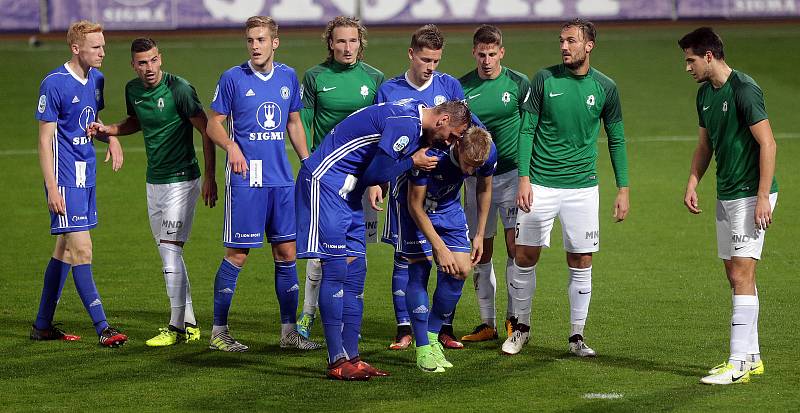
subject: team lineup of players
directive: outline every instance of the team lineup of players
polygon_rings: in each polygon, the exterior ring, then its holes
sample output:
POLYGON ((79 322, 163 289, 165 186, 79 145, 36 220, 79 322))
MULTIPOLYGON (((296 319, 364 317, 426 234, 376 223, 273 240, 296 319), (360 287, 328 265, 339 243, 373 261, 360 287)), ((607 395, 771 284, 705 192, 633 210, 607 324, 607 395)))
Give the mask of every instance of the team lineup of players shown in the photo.
MULTIPOLYGON (((559 38, 562 63, 536 71, 532 79, 501 64, 505 52, 500 29, 490 25, 478 26, 472 40, 476 69, 458 79, 437 71, 446 41, 436 25, 425 25, 412 34, 407 72, 391 79, 363 61, 367 32, 358 19, 340 16, 330 21, 323 34, 329 58, 305 72, 301 85, 293 69, 274 60, 280 43, 277 24, 269 17, 253 16, 244 23, 249 60, 222 73, 207 113, 187 80, 161 70, 162 56, 154 40, 140 37, 131 44, 131 65, 137 76, 124 88, 128 117, 117 123, 103 123, 97 115, 104 105, 104 78, 99 69, 105 56, 102 26, 84 20, 73 24, 66 35, 73 57, 42 80, 36 114, 39 124, 39 155, 56 247, 45 271, 39 310, 30 335, 33 340, 79 340, 53 325, 54 312, 69 271, 103 346, 115 347, 126 343, 128 336, 108 325, 92 273, 92 246, 89 231, 97 225, 94 139, 109 143, 106 159, 118 171, 124 157, 118 137, 143 132, 147 158, 147 198, 151 229, 160 255, 170 307, 170 322, 145 344, 157 348, 201 339, 183 254, 199 196, 211 208, 217 201, 214 144, 226 151, 223 243, 225 250, 214 281, 214 315, 209 348, 236 353, 249 350, 228 331, 228 315, 238 279, 251 248, 263 248, 264 238, 271 244, 281 323, 280 348, 321 349, 310 337, 318 308, 328 353, 327 377, 341 380, 361 380, 390 375, 360 359, 359 348, 367 265, 365 244, 377 241, 377 212, 388 198, 382 241, 395 248, 391 293, 398 331, 389 349, 415 348, 417 367, 425 372, 443 372, 452 366, 443 349, 463 349, 464 343, 497 339, 496 280, 492 259, 498 216, 504 229, 508 304, 502 353, 517 355, 529 340, 537 261, 548 243, 556 216, 561 223, 569 277, 570 329, 567 349, 579 358, 596 356, 583 337, 592 291, 592 255, 599 250, 598 135, 603 124, 618 190, 613 205, 615 221, 623 222, 629 211, 628 167, 620 98, 614 81, 589 64, 597 30, 591 22, 577 18, 562 25, 559 38), (473 271, 481 323, 470 333, 457 340, 452 326, 465 278, 473 271), (308 259, 303 309, 298 318, 299 288, 295 259, 308 259), (202 175, 191 139, 196 128, 203 139, 204 171, 202 175), (284 143, 288 139, 302 164, 295 180, 284 143), (435 263, 438 280, 431 300, 426 286, 435 263)), ((727 66, 720 37, 709 28, 699 28, 678 41, 686 56, 686 69, 701 86, 698 95, 699 139, 686 189, 685 204, 691 213, 701 213, 695 189, 715 154, 717 165, 717 216, 718 250, 733 291, 730 357, 700 381, 711 384, 743 383, 764 372, 757 334, 758 305, 754 274, 778 195, 774 174, 776 149, 760 89, 750 77, 727 66)))

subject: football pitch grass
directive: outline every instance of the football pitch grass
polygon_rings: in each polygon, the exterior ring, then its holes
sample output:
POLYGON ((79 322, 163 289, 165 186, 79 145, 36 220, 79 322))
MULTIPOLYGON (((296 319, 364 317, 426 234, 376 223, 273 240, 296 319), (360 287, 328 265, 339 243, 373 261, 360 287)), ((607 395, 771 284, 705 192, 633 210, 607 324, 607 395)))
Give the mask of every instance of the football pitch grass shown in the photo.
MULTIPOLYGON (((46 73, 69 58, 61 37, 34 49, 15 39, 0 40, 0 163, 2 170, 0 206, 4 219, 0 265, 3 269, 0 321, 0 411, 46 410, 441 411, 733 411, 796 411, 799 379, 796 312, 798 255, 794 247, 797 231, 798 174, 792 163, 800 157, 800 129, 797 125, 799 25, 767 24, 719 24, 730 65, 753 76, 763 89, 778 148, 779 201, 758 273, 761 302, 760 337, 767 372, 747 385, 711 387, 697 383, 706 370, 727 358, 731 304, 723 268, 716 256, 714 221, 715 181, 712 168, 699 189, 702 214, 694 217, 682 205, 684 187, 697 134, 696 85, 684 71, 677 39, 697 25, 600 26, 592 61, 593 65, 614 79, 619 86, 628 141, 632 209, 625 223, 613 224, 614 183, 605 143, 599 142, 602 248, 595 256, 593 296, 585 337, 600 356, 581 360, 567 354, 568 317, 567 276, 559 227, 554 230, 550 249, 544 251, 539 267, 530 343, 515 357, 500 356, 499 341, 467 345, 464 350, 446 352, 455 367, 442 374, 425 374, 415 368, 413 351, 393 352, 386 350, 395 329, 390 295, 391 251, 387 245, 370 245, 361 355, 375 366, 389 370, 393 376, 360 384, 324 380, 325 350, 308 353, 279 350, 279 321, 269 249, 254 250, 240 277, 230 316, 232 334, 252 349, 245 354, 208 351, 213 299, 213 278, 223 253, 221 242, 224 152, 217 150, 220 201, 215 209, 198 206, 192 235, 185 252, 195 306, 203 337, 200 342, 168 348, 148 348, 143 343, 168 322, 168 307, 160 261, 147 224, 144 177, 145 159, 141 134, 124 138, 125 166, 115 174, 102 162, 98 168, 99 227, 93 231, 95 279, 111 324, 125 331, 131 339, 123 349, 102 349, 69 277, 55 318, 68 331, 84 336, 80 342, 31 342, 27 335, 36 313, 44 269, 53 246, 37 157, 35 109, 39 83, 46 73)), ((207 107, 220 72, 247 59, 244 40, 237 35, 168 36, 153 32, 164 54, 164 69, 191 80, 207 107)), ((559 62, 556 25, 506 29, 506 65, 530 76, 539 68, 559 62)), ((133 35, 110 35, 103 70, 106 76, 106 108, 100 116, 107 122, 119 121, 125 113, 123 86, 132 76, 128 48, 133 35)), ((371 31, 365 60, 391 77, 403 72, 411 29, 371 31)), ((276 58, 302 72, 326 57, 317 29, 283 34, 276 58)), ((472 69, 470 28, 446 29, 447 43, 440 70, 458 76, 472 69)), ((460 336, 479 323, 475 294, 469 279, 457 311, 455 329, 460 336)), ((495 242, 499 321, 505 316, 504 244, 495 242)), ((312 334, 321 339, 319 320, 312 334)), ((100 157, 106 145, 98 143, 100 157)))

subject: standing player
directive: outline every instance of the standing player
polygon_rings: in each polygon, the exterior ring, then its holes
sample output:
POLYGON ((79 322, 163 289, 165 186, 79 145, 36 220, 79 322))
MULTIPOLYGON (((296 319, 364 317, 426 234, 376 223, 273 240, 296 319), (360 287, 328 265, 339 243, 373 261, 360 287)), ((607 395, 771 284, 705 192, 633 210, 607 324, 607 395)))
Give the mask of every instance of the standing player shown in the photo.
POLYGON ((409 278, 406 291, 407 310, 410 314, 415 338, 417 367, 426 372, 442 372, 453 365, 445 357, 438 339, 442 325, 454 311, 462 292, 463 284, 473 266, 482 256, 483 242, 474 242, 471 249, 466 220, 459 195, 462 183, 467 176, 476 175, 484 191, 479 192, 478 219, 479 226, 476 232, 482 238, 482 229, 486 223, 491 197, 491 182, 497 158, 496 149, 488 132, 478 127, 471 127, 460 140, 445 150, 431 149, 427 152, 442 159, 431 172, 414 171, 405 174, 407 178, 398 197, 403 203, 399 211, 398 251, 409 260, 409 278), (431 265, 431 254, 437 263, 437 284, 431 308, 428 297, 427 286, 431 265))
POLYGON ((536 285, 535 267, 543 247, 549 247, 550 234, 556 215, 561 222, 569 276, 568 290, 571 328, 568 342, 570 352, 581 357, 595 356, 595 352, 584 343, 583 335, 591 296, 592 254, 599 250, 599 196, 596 164, 598 155, 597 144, 601 120, 605 129, 618 192, 614 202, 614 216, 617 222, 624 220, 629 209, 626 149, 620 102, 615 82, 590 66, 590 55, 595 44, 596 28, 590 21, 575 19, 562 25, 559 40, 563 63, 540 70, 533 78, 531 100, 536 128, 533 141, 521 138, 519 142, 519 187, 517 201, 522 212, 517 216, 516 252, 513 277, 510 283, 511 306, 519 317, 512 334, 501 346, 505 354, 517 354, 528 340, 530 327, 530 309, 536 285))
POLYGON ((751 375, 764 374, 764 365, 761 359, 757 329, 759 306, 755 277, 756 265, 761 256, 766 230, 772 222, 772 212, 776 204, 778 187, 774 175, 776 156, 776 146, 766 111, 762 91, 751 77, 729 67, 725 60, 722 40, 711 28, 702 27, 684 36, 678 43, 685 55, 686 69, 698 83, 702 83, 697 93, 696 106, 699 119, 699 140, 692 161, 684 202, 689 211, 694 214, 701 213, 696 188, 708 167, 713 153, 716 161, 717 193, 716 216, 718 255, 723 261, 727 277, 733 291, 730 345, 730 355, 727 361, 714 368, 700 382, 708 384, 731 384, 748 382, 751 375))
MULTIPOLYGON (((495 315, 496 279, 492 260, 494 240, 496 234, 498 214, 504 229, 504 236, 507 249, 506 280, 509 291, 516 287, 509 285, 512 276, 514 251, 514 228, 517 213, 516 198, 518 177, 517 170, 517 146, 520 139, 531 140, 533 131, 531 120, 530 85, 526 75, 500 65, 505 53, 501 31, 496 26, 482 25, 474 32, 472 53, 478 67, 459 79, 468 103, 473 111, 482 121, 490 132, 498 151, 498 166, 493 179, 492 198, 488 221, 484 232, 484 252, 480 262, 475 267, 473 280, 479 306, 482 323, 476 327, 471 334, 462 337, 463 341, 483 341, 497 338, 495 315)), ((465 185, 465 208, 470 230, 471 239, 478 229, 477 223, 475 178, 468 178, 465 185)), ((516 315, 509 304, 507 319, 516 320, 516 315)), ((506 322, 507 331, 511 322, 506 322)))
POLYGON ((129 135, 142 130, 144 138, 147 160, 147 197, 150 226, 162 260, 166 289, 170 302, 171 312, 169 324, 156 336, 146 341, 146 345, 156 347, 166 346, 200 339, 200 332, 194 313, 187 270, 183 258, 183 247, 191 231, 196 201, 201 192, 200 171, 193 144, 193 126, 202 136, 205 170, 202 194, 206 205, 213 207, 218 196, 215 178, 215 147, 206 134, 207 118, 194 88, 184 79, 161 70, 162 58, 156 42, 148 38, 137 38, 131 44, 131 65, 137 76, 126 85, 125 94, 128 117, 121 123, 110 125, 95 123, 91 125, 98 135, 129 135))
MULTIPOLYGON (((51 324, 66 278, 71 268, 76 289, 93 323, 101 345, 114 348, 125 343, 128 337, 108 324, 100 297, 95 285, 92 272, 92 244, 89 231, 97 225, 96 195, 95 191, 96 159, 92 137, 88 133, 89 126, 104 107, 104 76, 99 70, 105 55, 105 43, 101 25, 84 20, 72 24, 67 31, 67 42, 72 53, 70 60, 49 73, 41 83, 36 118, 39 122, 39 162, 43 173, 47 202, 51 218, 51 234, 57 235, 54 252, 46 269, 38 313, 30 334, 32 340, 77 340, 81 337, 65 333, 51 324)), ((106 162, 111 157, 113 170, 118 170, 122 164, 122 151, 117 138, 99 138, 109 144, 106 162)))
MULTIPOLYGON (((378 87, 384 80, 383 72, 363 62, 364 49, 367 44, 366 29, 357 18, 337 16, 327 24, 322 37, 327 46, 328 54, 326 61, 307 70, 303 78, 302 97, 304 107, 301 111, 301 116, 312 153, 331 129, 346 117, 357 110, 374 103, 378 87)), ((298 332, 308 339, 313 324, 317 306, 321 273, 320 261, 316 259, 307 260, 303 312, 297 324, 298 332)), ((367 242, 377 242, 377 213, 365 204, 364 209, 367 228, 367 242)))
POLYGON ((275 274, 275 289, 279 304, 282 328, 280 346, 308 350, 320 348, 319 344, 307 341, 295 331, 299 289, 296 270, 295 224, 292 169, 289 163, 284 142, 286 133, 301 161, 309 156, 299 111, 302 107, 299 83, 293 69, 274 60, 274 51, 279 47, 278 26, 269 16, 253 16, 246 21, 245 30, 249 60, 221 74, 211 105, 207 132, 211 140, 227 151, 226 190, 223 236, 225 255, 216 275, 214 289, 214 319, 210 348, 223 351, 247 351, 248 347, 238 342, 229 334, 227 318, 239 273, 244 265, 251 248, 262 248, 265 233, 272 246, 275 274), (227 119, 228 133, 222 125, 227 119))
MULTIPOLYGON (((420 100, 431 106, 449 100, 464 100, 464 94, 458 81, 450 75, 435 71, 441 60, 445 39, 436 25, 429 24, 419 28, 413 33, 408 51, 409 67, 405 74, 392 78, 380 86, 377 97, 377 103, 388 102, 410 98, 420 100)), ((412 340, 411 319, 407 311, 405 299, 408 280, 408 263, 402 255, 395 251, 392 278, 392 295, 397 325, 397 331, 394 341, 389 348, 395 350, 403 350, 409 347, 412 340)), ((405 185, 392 182, 390 187, 388 206, 382 241, 397 247, 397 214, 400 207, 398 198, 399 192, 405 185)), ((454 338, 451 318, 444 323, 439 339, 446 348, 464 348, 462 344, 454 338)))
MULTIPOLYGON (((370 106, 352 114, 331 130, 314 153, 301 165, 296 188, 298 219, 299 258, 321 258, 323 272, 320 288, 319 305, 328 351, 328 377, 343 380, 367 380, 370 376, 387 375, 360 361, 358 345, 363 309, 363 299, 366 265, 365 227, 361 200, 364 191, 370 186, 388 182, 412 167, 429 170, 435 166, 438 159, 426 155, 419 147, 440 142, 455 142, 465 132, 470 119, 469 109, 460 101, 447 101, 429 109, 421 101, 407 100, 370 106)), ((372 187, 369 191, 373 209, 380 196, 380 187, 372 187)))

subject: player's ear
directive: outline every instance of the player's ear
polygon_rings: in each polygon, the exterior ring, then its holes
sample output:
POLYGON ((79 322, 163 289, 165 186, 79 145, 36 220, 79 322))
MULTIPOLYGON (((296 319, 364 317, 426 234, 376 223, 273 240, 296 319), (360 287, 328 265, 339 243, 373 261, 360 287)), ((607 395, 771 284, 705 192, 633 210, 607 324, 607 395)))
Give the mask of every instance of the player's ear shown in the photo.
POLYGON ((274 50, 278 48, 280 43, 279 38, 276 37, 272 39, 272 49, 274 50))
POLYGON ((70 47, 73 54, 74 55, 79 55, 80 45, 76 43, 72 43, 70 47))
POLYGON ((498 53, 498 59, 500 59, 500 60, 504 58, 505 49, 504 46, 500 46, 498 53))
POLYGON ((408 52, 408 57, 411 62, 413 59, 413 48, 409 47, 408 52))
POLYGON ((585 53, 590 54, 593 49, 595 44, 594 41, 587 41, 585 45, 585 53))

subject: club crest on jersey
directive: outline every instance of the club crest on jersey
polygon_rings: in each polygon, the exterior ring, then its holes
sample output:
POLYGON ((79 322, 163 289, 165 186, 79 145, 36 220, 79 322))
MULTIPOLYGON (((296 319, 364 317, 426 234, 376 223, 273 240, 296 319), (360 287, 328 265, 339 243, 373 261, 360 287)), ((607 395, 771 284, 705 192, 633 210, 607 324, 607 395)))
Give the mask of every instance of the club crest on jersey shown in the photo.
POLYGON ((436 95, 434 99, 434 105, 438 105, 446 101, 446 98, 442 95, 436 95))
POLYGON ((165 103, 163 98, 160 97, 157 102, 157 106, 159 110, 159 111, 163 111, 164 106, 165 108, 165 103))
POLYGON ((256 115, 256 119, 259 126, 266 130, 270 131, 276 129, 280 124, 282 117, 281 109, 279 105, 273 102, 264 102, 258 107, 256 115))
POLYGON ((301 84, 299 88, 299 94, 301 98, 303 98, 305 89, 304 84, 301 84))
POLYGON ((46 103, 47 99, 46 95, 41 95, 39 99, 38 105, 37 109, 40 114, 44 113, 46 108, 46 103))
POLYGON ((399 152, 403 150, 408 144, 410 140, 409 140, 408 136, 403 135, 394 142, 393 147, 392 147, 395 152, 399 152))
POLYGON ((594 106, 595 104, 595 96, 593 95, 589 95, 586 101, 586 104, 589 106, 594 106))
POLYGON ((88 128, 89 124, 94 121, 95 117, 95 111, 91 106, 87 106, 83 108, 83 109, 78 119, 79 127, 85 132, 88 128))
POLYGON ((510 102, 511 98, 511 94, 507 91, 502 94, 502 98, 501 99, 504 104, 506 104, 510 102))
POLYGON ((367 85, 362 85, 360 89, 360 93, 364 99, 369 95, 369 89, 367 85))
POLYGON ((280 90, 281 96, 284 100, 288 100, 289 99, 290 91, 288 87, 287 86, 283 86, 280 90))
POLYGON ((728 102, 726 101, 723 102, 722 110, 723 112, 727 112, 728 110, 728 102))

